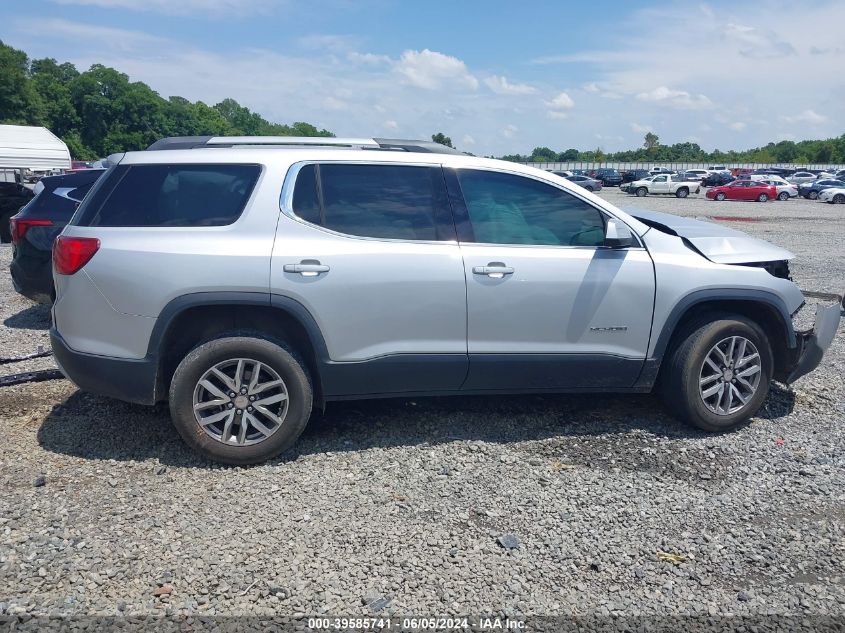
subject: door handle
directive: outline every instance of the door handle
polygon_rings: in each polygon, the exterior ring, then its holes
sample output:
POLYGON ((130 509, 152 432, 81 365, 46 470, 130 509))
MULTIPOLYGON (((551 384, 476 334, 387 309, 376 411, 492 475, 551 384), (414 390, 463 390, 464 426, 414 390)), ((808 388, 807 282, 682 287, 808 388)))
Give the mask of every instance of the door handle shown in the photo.
POLYGON ((503 262, 491 262, 486 266, 477 266, 473 267, 473 274, 484 275, 493 278, 500 279, 507 275, 514 273, 514 268, 506 266, 503 262))
POLYGON ((316 276, 322 273, 329 272, 330 266, 321 264, 318 260, 303 260, 298 264, 285 264, 283 267, 284 272, 289 273, 298 273, 303 276, 310 277, 316 276))

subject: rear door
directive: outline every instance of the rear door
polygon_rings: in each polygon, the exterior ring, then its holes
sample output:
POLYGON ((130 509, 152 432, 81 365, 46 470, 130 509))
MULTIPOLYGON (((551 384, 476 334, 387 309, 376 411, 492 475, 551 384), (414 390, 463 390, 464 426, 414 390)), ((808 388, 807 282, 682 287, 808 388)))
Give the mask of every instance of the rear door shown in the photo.
POLYGON ((649 254, 639 245, 624 250, 603 247, 606 215, 589 202, 550 183, 519 174, 477 169, 446 170, 445 174, 456 219, 467 281, 469 374, 464 388, 468 390, 570 389, 630 387, 637 378, 647 352, 654 297, 654 270, 649 254))
POLYGON ((324 337, 329 359, 323 375, 328 396, 450 390, 459 388, 466 375, 466 286, 462 261, 440 166, 403 164, 322 162, 296 164, 289 172, 283 192, 281 216, 273 249, 270 284, 271 292, 297 301, 312 315, 324 337))

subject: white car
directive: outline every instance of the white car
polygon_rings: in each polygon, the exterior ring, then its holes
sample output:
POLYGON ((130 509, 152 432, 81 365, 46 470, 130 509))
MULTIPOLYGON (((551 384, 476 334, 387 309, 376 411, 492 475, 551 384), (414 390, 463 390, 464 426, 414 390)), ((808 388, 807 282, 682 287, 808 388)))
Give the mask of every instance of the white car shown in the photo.
POLYGON ((790 183, 794 184, 798 184, 815 181, 817 178, 816 174, 810 172, 802 171, 798 171, 791 176, 787 179, 790 183))
POLYGON ((798 188, 785 180, 782 177, 770 175, 753 175, 749 178, 753 181, 762 182, 776 187, 777 193, 777 199, 782 201, 799 195, 798 188))
POLYGON ((703 179, 708 176, 711 172, 705 169, 689 169, 684 172, 686 174, 695 174, 699 180, 703 179))
POLYGON ((667 168, 659 167, 654 167, 648 171, 651 175, 664 174, 670 174, 677 173, 672 170, 667 168))
POLYGON ((840 204, 845 203, 845 188, 841 188, 831 187, 833 188, 824 189, 819 193, 818 200, 830 203, 840 204))
POLYGON ((700 183, 687 181, 663 173, 622 185, 620 189, 638 197, 642 197, 653 194, 669 194, 674 195, 679 198, 685 198, 691 193, 700 193, 700 183))

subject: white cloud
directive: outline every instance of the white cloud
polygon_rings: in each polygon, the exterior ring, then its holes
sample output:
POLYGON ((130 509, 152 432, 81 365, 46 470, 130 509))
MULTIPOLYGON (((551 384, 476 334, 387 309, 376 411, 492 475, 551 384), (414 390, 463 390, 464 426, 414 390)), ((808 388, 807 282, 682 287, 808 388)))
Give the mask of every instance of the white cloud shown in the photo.
POLYGON ((95 6, 107 9, 127 9, 177 15, 230 15, 241 16, 249 14, 266 13, 282 3, 276 0, 129 0, 53 0, 53 2, 66 5, 82 5, 95 6))
POLYGON ((478 81, 468 70, 464 62, 454 57, 430 50, 426 49, 421 51, 409 50, 404 51, 394 68, 410 85, 429 90, 437 90, 450 86, 457 86, 474 90, 478 88, 478 81))
POLYGON ((536 88, 528 84, 510 83, 505 76, 492 75, 492 76, 485 78, 484 82, 491 90, 497 94, 506 95, 524 95, 533 94, 537 92, 536 88))
POLYGON ((351 51, 360 45, 360 38, 348 35, 316 34, 304 36, 297 39, 297 43, 304 48, 311 50, 343 53, 351 51))
POLYGON ((508 124, 501 132, 504 137, 510 139, 514 137, 519 128, 512 124, 508 124))
POLYGON ((399 128, 398 123, 394 120, 388 120, 383 123, 383 127, 386 129, 391 130, 396 130, 399 128))
POLYGON ((567 112, 552 110, 548 110, 547 113, 548 118, 551 119, 558 120, 567 119, 569 115, 567 112))
POLYGON ((111 49, 121 51, 129 51, 144 47, 161 45, 167 42, 166 39, 142 32, 110 27, 100 26, 56 18, 40 20, 29 20, 16 23, 16 31, 37 36, 54 38, 65 42, 94 41, 111 49))
POLYGON ((787 41, 781 38, 771 30, 762 30, 758 28, 734 23, 727 23, 723 30, 723 38, 734 43, 738 46, 739 54, 749 59, 775 59, 787 56, 796 55, 796 49, 787 41))
POLYGON ((352 51, 347 54, 348 60, 354 63, 377 66, 378 65, 386 65, 391 63, 390 57, 386 55, 380 55, 369 53, 360 53, 356 51, 352 51))
POLYGON ((744 122, 740 121, 737 121, 730 123, 728 127, 733 130, 737 131, 741 131, 745 129, 748 125, 744 122))
POLYGON ((555 110, 570 109, 575 105, 571 97, 565 92, 561 92, 545 104, 550 108, 555 110))
POLYGON ((348 104, 344 101, 333 96, 329 96, 324 98, 322 102, 323 107, 329 110, 334 110, 339 111, 348 109, 348 104))
POLYGON ((600 88, 598 87, 597 83, 593 82, 586 84, 583 88, 585 92, 592 93, 596 93, 600 92, 600 88))
POLYGON ((646 133, 650 132, 652 128, 649 126, 640 124, 635 122, 630 122, 629 126, 632 131, 639 133, 646 133))
POLYGON ((709 108, 713 106, 711 100, 703 94, 693 95, 686 91, 671 89, 665 86, 659 86, 650 91, 636 94, 636 99, 644 101, 679 109, 687 109, 692 110, 709 108))
POLYGON ((470 146, 475 145, 476 141, 475 140, 471 135, 467 134, 466 134, 462 137, 461 144, 465 146, 470 146))
POLYGON ((814 125, 818 125, 827 122, 828 118, 815 112, 813 109, 806 109, 800 113, 792 116, 781 116, 780 119, 788 123, 804 123, 814 125))

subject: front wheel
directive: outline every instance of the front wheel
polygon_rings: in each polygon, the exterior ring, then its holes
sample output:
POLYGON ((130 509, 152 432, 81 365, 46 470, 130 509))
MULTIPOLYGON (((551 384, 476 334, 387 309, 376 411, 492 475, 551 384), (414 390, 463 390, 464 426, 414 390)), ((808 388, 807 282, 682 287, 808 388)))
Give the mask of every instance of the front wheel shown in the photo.
POLYGON ((648 193, 646 188, 644 187, 640 187, 636 189, 635 194, 638 197, 645 197, 648 193))
POLYGON ((837 194, 832 198, 832 202, 836 204, 841 204, 845 203, 845 194, 837 194))
POLYGON ((234 465, 254 464, 273 458, 291 447, 302 433, 310 417, 313 397, 311 385, 303 362, 283 346, 257 335, 253 336, 231 336, 208 341, 198 346, 183 359, 174 373, 169 392, 171 417, 178 432, 190 447, 211 460, 234 465))
POLYGON ((781 202, 782 201, 788 200, 789 196, 790 195, 786 192, 780 192, 782 193, 778 194, 778 198, 781 202))
POLYGON ((713 432, 733 430, 745 422, 759 410, 767 396, 773 359, 769 343, 765 334, 757 324, 739 315, 729 315, 697 322, 688 327, 669 355, 661 372, 661 391, 666 404, 676 415, 703 430, 713 432))
POLYGON ((676 197, 681 198, 686 198, 689 194, 689 189, 688 189, 684 187, 684 188, 679 189, 676 193, 676 197))
POLYGON ((816 191, 810 191, 807 195, 807 197, 811 200, 816 200, 820 194, 816 191))
POLYGON ((721 192, 720 192, 715 195, 715 200, 719 201, 723 201, 727 198, 726 197, 725 193, 721 192))
POLYGON ((758 196, 757 201, 760 202, 764 202, 768 201, 769 198, 767 194, 763 193, 762 193, 758 196))

